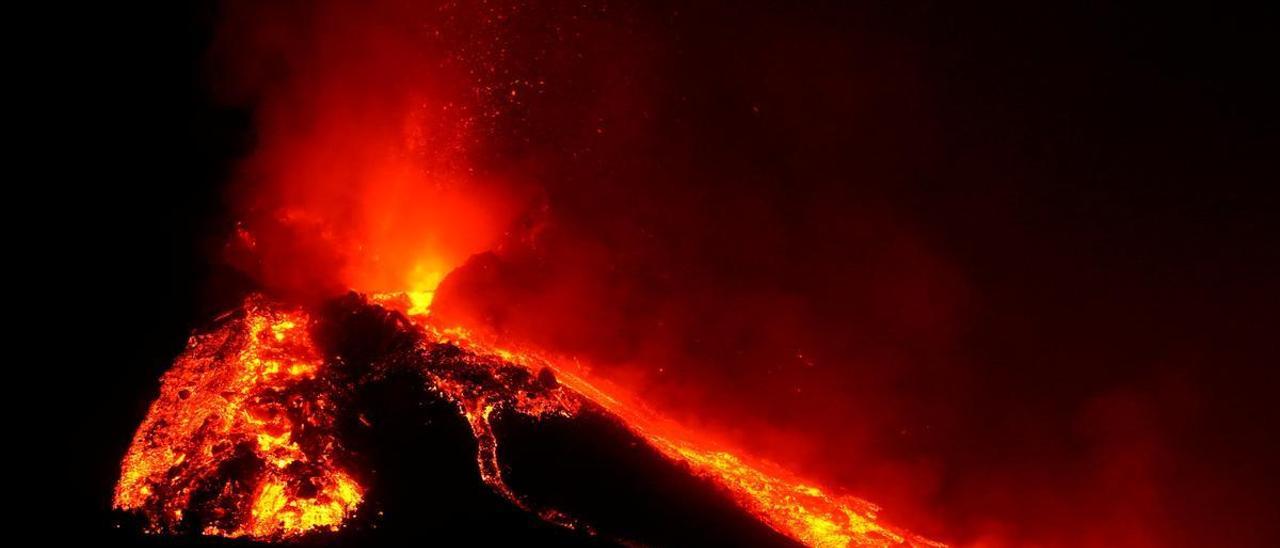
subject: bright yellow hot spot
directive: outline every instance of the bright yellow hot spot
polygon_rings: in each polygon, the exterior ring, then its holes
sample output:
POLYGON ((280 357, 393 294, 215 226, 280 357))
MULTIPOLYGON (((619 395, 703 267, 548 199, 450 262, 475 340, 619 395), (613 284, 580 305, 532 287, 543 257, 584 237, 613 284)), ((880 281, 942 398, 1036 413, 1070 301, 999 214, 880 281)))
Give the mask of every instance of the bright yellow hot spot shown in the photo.
POLYGON ((423 315, 427 314, 434 297, 434 290, 426 290, 422 291, 412 291, 405 293, 411 304, 405 312, 409 315, 423 315))
POLYGON ((398 310, 409 316, 428 316, 437 288, 444 278, 444 273, 419 264, 408 277, 407 285, 410 289, 402 291, 377 292, 369 294, 369 299, 384 306, 398 310))
POLYGON ((224 513, 205 524, 204 534, 273 540, 301 535, 314 529, 336 529, 361 503, 362 488, 334 462, 333 403, 324 398, 283 398, 279 395, 303 389, 323 372, 324 360, 309 337, 307 316, 299 311, 282 310, 252 299, 246 304, 244 317, 195 337, 162 380, 161 393, 139 428, 123 462, 121 477, 115 492, 114 507, 142 512, 150 519, 149 531, 158 532, 178 530, 194 488, 216 475, 237 446, 252 452, 255 459, 270 465, 251 484, 221 490, 217 504, 224 513), (298 443, 306 435, 311 443, 298 443))
POLYGON ((351 478, 340 472, 325 478, 326 484, 317 496, 310 498, 292 497, 288 495, 287 486, 282 480, 274 479, 262 484, 256 494, 251 514, 253 523, 247 528, 250 536, 261 538, 270 538, 283 532, 303 532, 315 529, 336 529, 346 516, 362 499, 361 490, 351 478))
POLYGON ((430 265, 423 263, 417 263, 409 276, 409 290, 405 292, 409 302, 409 306, 405 312, 409 315, 425 315, 429 313, 429 309, 434 297, 435 291, 443 280, 449 268, 438 265, 430 265))

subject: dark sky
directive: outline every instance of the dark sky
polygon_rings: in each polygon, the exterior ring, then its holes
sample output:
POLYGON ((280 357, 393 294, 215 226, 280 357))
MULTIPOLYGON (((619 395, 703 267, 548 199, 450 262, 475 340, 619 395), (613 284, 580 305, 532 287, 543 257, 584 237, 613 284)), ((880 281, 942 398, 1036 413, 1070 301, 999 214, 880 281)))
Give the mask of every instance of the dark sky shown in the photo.
MULTIPOLYGON (((1277 289, 1276 88, 1269 60, 1271 20, 1258 10, 1227 6, 886 3, 636 2, 581 7, 523 6, 503 36, 513 53, 502 61, 512 74, 549 79, 554 85, 508 110, 475 160, 484 169, 538 190, 530 222, 538 236, 476 259, 442 288, 439 313, 485 322, 500 333, 594 361, 606 375, 627 381, 676 417, 702 422, 755 451, 884 505, 889 520, 945 541, 1050 545, 1266 545, 1276 540, 1273 410, 1277 289)), ((221 72, 206 57, 219 19, 213 6, 196 5, 111 13, 67 59, 58 100, 72 106, 57 126, 55 175, 75 188, 67 215, 85 223, 83 233, 42 251, 64 261, 77 306, 98 322, 82 362, 95 414, 76 427, 91 479, 76 485, 94 505, 106 503, 115 467, 156 379, 193 329, 248 285, 216 253, 231 216, 225 186, 237 161, 252 150, 254 125, 247 106, 217 101, 221 72)))

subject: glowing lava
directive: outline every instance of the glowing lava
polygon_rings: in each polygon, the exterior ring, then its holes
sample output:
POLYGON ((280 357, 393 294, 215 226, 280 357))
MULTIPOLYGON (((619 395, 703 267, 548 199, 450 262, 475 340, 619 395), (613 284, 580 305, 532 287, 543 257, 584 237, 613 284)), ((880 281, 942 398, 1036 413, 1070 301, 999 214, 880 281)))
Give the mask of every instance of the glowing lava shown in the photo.
MULTIPOLYGON (((347 404, 360 378, 378 376, 374 368, 342 373, 325 360, 311 339, 307 314, 251 296, 239 312, 222 319, 213 330, 195 337, 162 380, 161 393, 141 425, 124 460, 114 506, 144 515, 151 533, 199 532, 206 535, 281 540, 320 530, 335 530, 350 519, 366 493, 344 465, 349 460, 334 422, 339 413, 354 412, 347 404)), ((580 374, 531 353, 509 351, 473 340, 463 328, 438 329, 426 316, 412 316, 413 322, 386 311, 402 333, 414 333, 411 354, 394 367, 410 367, 425 383, 425 388, 455 405, 475 436, 478 475, 485 485, 516 506, 558 525, 591 533, 592 527, 555 509, 536 506, 505 484, 499 458, 499 440, 490 421, 498 413, 516 413, 537 419, 552 416, 573 418, 588 406, 608 414, 651 445, 660 454, 717 483, 733 501, 773 529, 809 546, 940 546, 876 521, 876 506, 856 498, 838 496, 766 464, 728 450, 653 413, 605 383, 589 382, 580 374)), ((393 299, 404 307, 413 304, 409 299, 393 299)))
POLYGON ((309 318, 303 312, 275 307, 252 297, 237 316, 227 318, 213 331, 191 337, 186 350, 163 377, 160 394, 140 426, 122 464, 121 478, 115 490, 114 507, 143 513, 152 532, 180 532, 195 524, 203 534, 280 540, 316 530, 338 528, 363 500, 363 488, 341 467, 342 450, 334 435, 335 412, 344 389, 328 381, 326 367, 308 335, 309 318))
MULTIPOLYGON (((479 355, 489 355, 526 368, 531 372, 552 371, 558 382, 571 389, 573 394, 603 408, 668 458, 685 464, 695 473, 712 479, 729 493, 738 504, 775 530, 808 546, 829 547, 868 546, 946 546, 878 522, 876 505, 855 497, 836 495, 764 462, 759 463, 702 439, 700 435, 661 417, 608 383, 587 381, 578 367, 569 368, 531 352, 516 352, 474 340, 467 329, 461 327, 437 328, 426 315, 410 315, 431 339, 457 345, 479 355)), ((495 489, 508 492, 496 469, 496 442, 486 425, 492 408, 473 402, 467 413, 482 447, 479 466, 483 474, 489 468, 495 489)), ((555 412, 570 414, 574 411, 557 401, 550 406, 536 409, 535 414, 555 412)), ((383 298, 385 304, 404 303, 404 299, 383 298)))

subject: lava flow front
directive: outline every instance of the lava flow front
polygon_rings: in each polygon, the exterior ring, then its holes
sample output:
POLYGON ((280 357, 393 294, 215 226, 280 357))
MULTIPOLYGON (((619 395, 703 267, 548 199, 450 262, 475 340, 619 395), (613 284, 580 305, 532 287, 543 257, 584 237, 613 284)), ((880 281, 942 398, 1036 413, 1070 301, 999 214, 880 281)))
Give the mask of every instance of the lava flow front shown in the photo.
POLYGON ((394 356, 380 356, 361 362, 320 351, 312 340, 315 320, 302 310, 285 307, 255 296, 209 332, 196 335, 162 382, 161 395, 152 406, 124 460, 114 506, 141 514, 150 532, 204 534, 278 541, 318 530, 336 530, 357 512, 368 490, 357 479, 362 474, 338 422, 361 414, 353 402, 353 392, 394 370, 407 370, 423 381, 425 390, 452 404, 465 419, 475 439, 480 481, 511 503, 557 525, 595 535, 592 524, 523 496, 506 483, 493 419, 508 413, 539 420, 552 416, 571 419, 588 410, 612 419, 644 440, 661 456, 712 482, 745 511, 778 532, 810 546, 936 545, 875 521, 875 506, 852 497, 840 497, 734 453, 695 441, 696 435, 608 392, 571 371, 529 353, 514 353, 473 341, 462 328, 439 329, 424 315, 407 317, 357 297, 353 310, 388 318, 394 335, 406 341, 394 356))

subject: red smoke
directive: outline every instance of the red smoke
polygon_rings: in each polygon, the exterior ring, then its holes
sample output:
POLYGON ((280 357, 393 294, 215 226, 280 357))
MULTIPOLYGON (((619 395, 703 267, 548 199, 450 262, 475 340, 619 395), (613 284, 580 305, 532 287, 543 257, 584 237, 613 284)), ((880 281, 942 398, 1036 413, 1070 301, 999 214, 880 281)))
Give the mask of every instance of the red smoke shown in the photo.
POLYGON ((494 248, 513 217, 514 205, 486 174, 477 172, 469 157, 476 142, 484 136, 488 106, 474 88, 476 78, 466 60, 440 43, 433 28, 417 21, 425 10, 389 2, 356 11, 333 3, 286 6, 231 6, 218 52, 234 62, 226 90, 235 98, 253 101, 257 123, 255 151, 245 163, 236 192, 246 228, 239 245, 256 249, 241 260, 258 261, 247 266, 267 288, 314 297, 352 289, 368 293, 396 291, 431 293, 442 278, 472 254, 494 248))
MULTIPOLYGON (((1153 355, 1146 352, 1191 329, 1161 321, 1164 298, 1123 271, 1075 275, 1084 263, 1037 238, 1033 198, 998 183, 1032 168, 998 144, 955 143, 940 119, 948 98, 911 42, 871 24, 784 10, 782 14, 632 3, 553 6, 383 1, 228 5, 215 55, 228 99, 254 107, 257 139, 232 191, 244 228, 231 254, 262 285, 283 294, 312 298, 342 292, 435 291, 432 313, 450 323, 578 359, 596 375, 627 387, 674 419, 885 506, 887 519, 938 540, 983 546, 1146 546, 1191 544, 1209 538, 1251 539, 1246 528, 1193 524, 1203 501, 1231 505, 1240 492, 1218 484, 1213 466, 1184 447, 1206 430, 1195 351, 1208 345, 1194 338, 1153 355), (958 180, 957 188, 934 192, 937 180, 958 180)), ((1221 523, 1250 523, 1250 519, 1216 514, 1221 523)))

